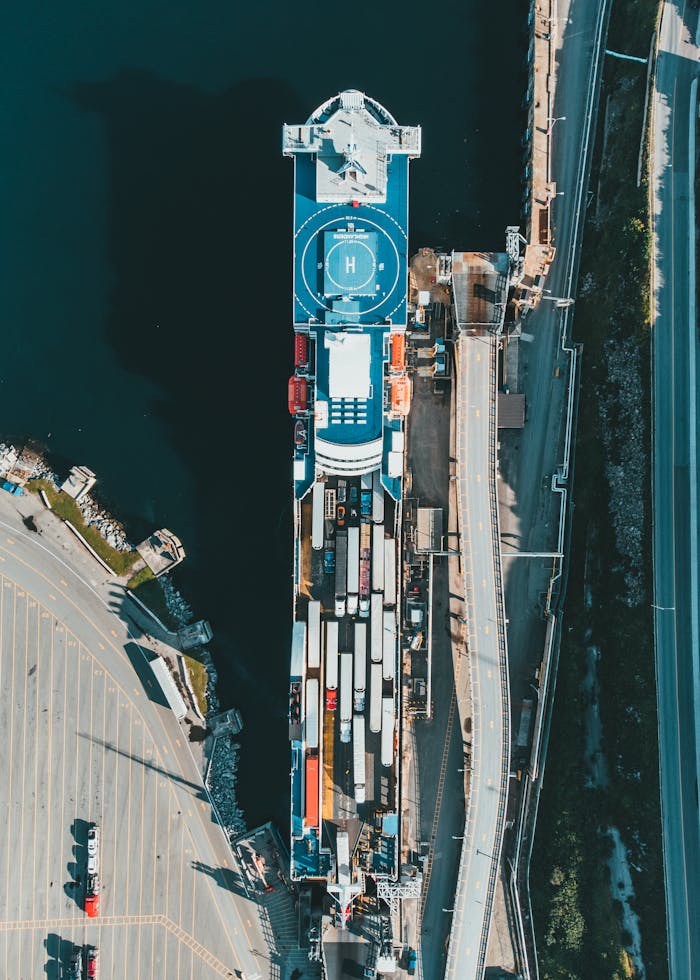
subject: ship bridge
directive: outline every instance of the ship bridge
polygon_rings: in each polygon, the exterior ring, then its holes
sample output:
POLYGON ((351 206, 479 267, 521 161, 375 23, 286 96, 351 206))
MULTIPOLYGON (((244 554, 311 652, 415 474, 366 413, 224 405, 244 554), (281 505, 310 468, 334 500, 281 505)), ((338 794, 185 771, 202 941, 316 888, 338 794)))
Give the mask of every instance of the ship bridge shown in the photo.
POLYGON ((358 91, 348 90, 321 104, 303 125, 284 125, 283 152, 295 160, 293 299, 294 332, 308 336, 308 363, 295 365, 296 375, 303 380, 303 397, 289 406, 303 424, 303 435, 296 445, 294 463, 295 496, 303 497, 319 474, 356 475, 381 467, 384 484, 396 498, 400 493, 400 472, 388 461, 397 441, 391 432, 401 431, 405 400, 393 395, 389 369, 391 334, 406 329, 407 309, 408 239, 408 162, 421 151, 421 127, 402 127, 382 105, 358 91))

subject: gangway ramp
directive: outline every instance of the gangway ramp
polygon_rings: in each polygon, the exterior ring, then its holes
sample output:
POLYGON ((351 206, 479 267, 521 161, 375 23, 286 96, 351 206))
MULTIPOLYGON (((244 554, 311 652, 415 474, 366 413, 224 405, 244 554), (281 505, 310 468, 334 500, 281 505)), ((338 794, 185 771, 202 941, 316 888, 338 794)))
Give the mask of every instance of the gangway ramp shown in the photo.
MULTIPOLYGON (((497 487, 497 338, 495 334, 468 335, 463 333, 455 344, 457 413, 456 420, 457 493, 468 628, 467 645, 472 716, 472 755, 470 787, 445 977, 449 980, 477 980, 483 974, 506 812, 509 766, 509 695, 505 615, 502 586, 497 487)), ((466 700, 460 686, 456 696, 463 725, 466 700)))

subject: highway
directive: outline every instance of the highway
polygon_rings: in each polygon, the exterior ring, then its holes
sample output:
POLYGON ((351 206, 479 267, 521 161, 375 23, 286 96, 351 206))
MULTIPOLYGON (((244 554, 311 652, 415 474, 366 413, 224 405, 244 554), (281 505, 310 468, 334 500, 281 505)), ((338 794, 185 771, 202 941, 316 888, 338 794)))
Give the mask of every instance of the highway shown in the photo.
POLYGON ((282 976, 280 964, 272 963, 260 926, 257 908, 242 892, 234 859, 214 815, 184 733, 163 700, 128 626, 120 589, 106 595, 102 571, 77 548, 52 514, 37 512, 38 533, 25 530, 16 511, 36 506, 32 500, 0 496, 0 727, 4 735, 0 749, 0 816, 5 830, 0 851, 0 972, 3 977, 62 977, 72 945, 90 942, 100 947, 101 977, 150 980, 154 976, 185 978, 282 976), (101 905, 99 918, 89 921, 83 912, 87 822, 95 819, 101 828, 101 905))
POLYGON ((653 227, 653 485, 654 609, 662 816, 670 976, 675 980, 700 976, 700 827, 698 811, 698 707, 700 703, 698 553, 698 477, 697 456, 698 400, 697 396, 698 354, 694 257, 694 152, 698 62, 698 47, 693 41, 698 15, 682 3, 664 3, 653 97, 651 172, 653 227))
POLYGON ((497 870, 499 865, 508 785, 509 759, 509 707, 507 653, 500 567, 500 553, 496 491, 496 337, 490 334, 483 336, 461 336, 456 344, 457 402, 457 446, 458 504, 467 608, 467 640, 473 726, 472 737, 471 789, 468 802, 445 977, 476 980, 483 974, 497 870))

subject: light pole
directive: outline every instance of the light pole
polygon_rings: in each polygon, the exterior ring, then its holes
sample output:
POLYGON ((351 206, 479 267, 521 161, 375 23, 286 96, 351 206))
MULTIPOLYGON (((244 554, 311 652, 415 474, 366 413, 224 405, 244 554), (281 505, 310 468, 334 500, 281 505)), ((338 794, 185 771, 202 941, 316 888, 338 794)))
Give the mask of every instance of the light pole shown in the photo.
POLYGON ((549 117, 547 121, 548 125, 546 135, 551 135, 553 129, 555 124, 559 121, 565 121, 567 116, 561 116, 559 117, 549 117))
POLYGON ((542 295, 540 299, 554 302, 557 308, 565 308, 571 306, 575 303, 575 299, 570 297, 560 297, 548 295, 542 295))

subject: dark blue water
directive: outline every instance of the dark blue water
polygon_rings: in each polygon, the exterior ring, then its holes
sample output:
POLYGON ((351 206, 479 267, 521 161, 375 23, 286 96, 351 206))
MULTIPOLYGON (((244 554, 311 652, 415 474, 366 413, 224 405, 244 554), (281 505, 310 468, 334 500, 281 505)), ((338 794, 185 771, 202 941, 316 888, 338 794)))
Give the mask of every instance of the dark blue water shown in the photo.
POLYGON ((249 820, 286 819, 289 762, 285 718, 291 597, 290 419, 286 412, 286 380, 290 372, 292 163, 280 156, 282 122, 302 122, 316 105, 344 87, 361 88, 385 104, 401 123, 422 123, 424 154, 411 170, 412 249, 427 244, 474 248, 501 248, 505 225, 519 220, 525 4, 512 0, 492 5, 473 0, 428 7, 422 4, 236 3, 231 0, 110 0, 51 4, 23 1, 0 10, 0 289, 3 331, 0 364, 0 432, 7 437, 33 436, 61 460, 85 463, 99 473, 101 493, 133 535, 164 524, 180 535, 189 555, 175 581, 214 629, 223 705, 239 704, 246 720, 239 789, 249 820))

